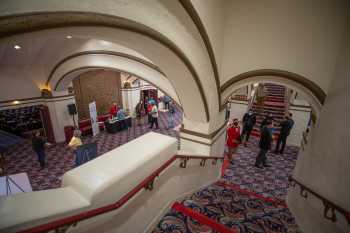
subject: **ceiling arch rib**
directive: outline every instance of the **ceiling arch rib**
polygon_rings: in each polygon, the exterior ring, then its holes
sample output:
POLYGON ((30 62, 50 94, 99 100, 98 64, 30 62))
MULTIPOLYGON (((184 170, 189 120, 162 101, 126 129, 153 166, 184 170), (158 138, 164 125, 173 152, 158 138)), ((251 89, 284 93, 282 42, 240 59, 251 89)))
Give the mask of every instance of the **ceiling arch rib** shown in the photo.
POLYGON ((213 71, 217 90, 218 96, 218 103, 220 104, 221 95, 220 90, 220 80, 217 63, 215 57, 214 50, 210 41, 208 34, 204 25, 198 13, 190 0, 178 0, 183 7, 186 11, 188 15, 189 15, 196 26, 198 30, 204 43, 209 57, 211 62, 211 64, 213 71))
POLYGON ((117 56, 132 60, 143 64, 155 70, 160 73, 164 76, 166 76, 162 70, 157 66, 150 62, 135 56, 128 54, 120 52, 103 50, 95 50, 91 51, 84 51, 72 54, 59 61, 54 67, 51 71, 45 85, 49 85, 51 79, 56 70, 65 62, 73 58, 86 55, 100 55, 98 54, 104 55, 108 55, 117 56))
POLYGON ((169 49, 182 61, 186 68, 190 73, 192 78, 196 84, 204 109, 206 123, 210 119, 208 103, 205 95, 203 86, 197 73, 187 56, 169 39, 160 33, 146 26, 128 19, 109 15, 86 12, 36 12, 34 13, 30 13, 7 16, 0 17, 0 38, 25 33, 48 29, 78 26, 90 26, 119 29, 145 36, 160 43, 164 46, 169 49))

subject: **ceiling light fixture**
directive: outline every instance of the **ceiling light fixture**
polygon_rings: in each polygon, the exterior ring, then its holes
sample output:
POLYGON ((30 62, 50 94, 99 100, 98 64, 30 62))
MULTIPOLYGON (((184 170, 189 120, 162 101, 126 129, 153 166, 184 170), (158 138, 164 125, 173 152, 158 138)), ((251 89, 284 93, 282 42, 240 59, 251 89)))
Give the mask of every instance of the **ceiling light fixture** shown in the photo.
POLYGON ((16 45, 13 47, 17 50, 21 49, 21 46, 17 45, 16 45))
POLYGON ((19 104, 19 102, 20 101, 17 100, 13 101, 13 104, 19 104))
POLYGON ((71 39, 73 37, 69 35, 65 37, 68 39, 71 39))

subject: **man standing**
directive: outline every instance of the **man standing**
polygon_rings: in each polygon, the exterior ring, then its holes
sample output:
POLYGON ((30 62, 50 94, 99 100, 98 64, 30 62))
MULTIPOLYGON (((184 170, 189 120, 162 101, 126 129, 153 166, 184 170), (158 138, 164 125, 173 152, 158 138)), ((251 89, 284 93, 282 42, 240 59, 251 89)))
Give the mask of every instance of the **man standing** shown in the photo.
POLYGON ((150 128, 152 129, 154 124, 156 125, 156 129, 158 129, 159 128, 158 123, 158 110, 157 106, 155 102, 152 102, 152 108, 150 113, 151 117, 151 124, 150 128))
POLYGON ((244 137, 244 146, 246 147, 252 130, 256 122, 256 118, 255 114, 251 111, 250 111, 244 115, 243 118, 242 122, 243 124, 242 137, 244 137))
POLYGON ((262 129, 261 134, 259 145, 260 149, 260 151, 256 158, 255 165, 256 167, 261 168, 265 167, 269 167, 266 162, 267 158, 266 157, 267 152, 271 149, 271 144, 273 139, 272 136, 272 130, 273 126, 272 122, 267 122, 267 125, 262 129))
POLYGON ((174 120, 175 110, 176 112, 175 107, 172 101, 171 101, 168 103, 169 107, 168 105, 169 113, 168 111, 169 117, 169 122, 168 127, 169 129, 174 128, 175 124, 174 126, 174 120))
POLYGON ((46 162, 45 145, 49 145, 49 143, 46 143, 44 139, 41 136, 41 134, 39 130, 33 132, 32 143, 32 147, 33 149, 36 153, 38 157, 38 160, 40 164, 41 170, 45 168, 46 166, 46 162))
POLYGON ((289 113, 289 115, 285 116, 285 120, 280 123, 280 128, 281 126, 280 132, 277 143, 276 142, 275 154, 283 154, 286 143, 287 138, 289 135, 291 130, 294 125, 294 122, 292 118, 292 113, 289 113), (282 144, 281 150, 279 150, 280 146, 281 142, 282 144))
POLYGON ((169 96, 165 95, 164 95, 163 99, 164 105, 164 109, 169 109, 169 106, 171 99, 169 96))
POLYGON ((273 117, 272 113, 270 113, 266 116, 265 116, 264 120, 261 122, 260 129, 262 129, 266 126, 267 122, 273 122, 273 117))
POLYGON ((136 106, 135 108, 137 123, 138 127, 139 126, 143 124, 142 122, 142 118, 144 110, 144 108, 142 100, 140 100, 136 106))

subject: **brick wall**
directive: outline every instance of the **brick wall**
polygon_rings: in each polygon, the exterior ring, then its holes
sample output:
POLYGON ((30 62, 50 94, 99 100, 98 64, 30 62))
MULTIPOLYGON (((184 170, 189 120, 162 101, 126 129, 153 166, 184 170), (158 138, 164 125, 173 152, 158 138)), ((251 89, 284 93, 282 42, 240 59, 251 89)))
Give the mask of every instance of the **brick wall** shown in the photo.
POLYGON ((78 77, 73 80, 73 85, 79 119, 89 118, 89 111, 88 106, 90 102, 96 101, 96 103, 98 114, 102 114, 108 112, 111 105, 112 105, 113 101, 122 106, 121 86, 120 73, 115 71, 109 70, 102 70, 89 71, 82 74, 78 77))

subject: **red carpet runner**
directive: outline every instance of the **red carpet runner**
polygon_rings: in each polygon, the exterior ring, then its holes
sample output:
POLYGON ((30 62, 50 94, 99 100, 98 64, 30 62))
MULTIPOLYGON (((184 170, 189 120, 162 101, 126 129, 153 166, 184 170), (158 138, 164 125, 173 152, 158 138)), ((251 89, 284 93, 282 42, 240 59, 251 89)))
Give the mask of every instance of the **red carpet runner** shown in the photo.
POLYGON ((171 208, 195 220, 204 225, 208 226, 212 229, 218 232, 223 233, 238 233, 237 231, 230 229, 223 225, 196 211, 192 209, 186 207, 180 203, 179 202, 175 202, 172 206, 171 208))

